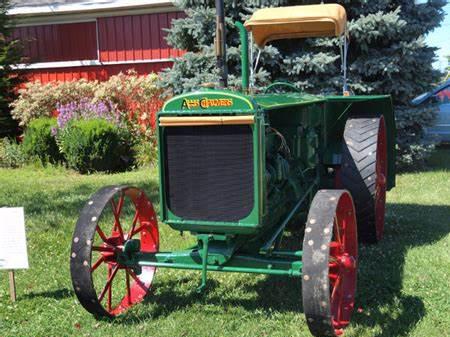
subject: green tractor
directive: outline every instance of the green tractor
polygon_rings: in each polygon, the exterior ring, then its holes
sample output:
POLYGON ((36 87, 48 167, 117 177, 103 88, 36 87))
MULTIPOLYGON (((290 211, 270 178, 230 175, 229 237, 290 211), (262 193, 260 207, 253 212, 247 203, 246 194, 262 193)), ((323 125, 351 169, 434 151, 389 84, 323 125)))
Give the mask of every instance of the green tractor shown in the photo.
POLYGON ((70 268, 75 292, 83 307, 97 317, 115 317, 141 301, 150 293, 157 268, 197 270, 202 274, 198 292, 206 288, 208 271, 282 275, 295 278, 302 283, 303 310, 310 330, 314 336, 339 336, 348 325, 354 308, 358 260, 358 242, 377 243, 383 236, 386 192, 395 186, 395 124, 390 96, 350 96, 346 87, 345 64, 347 45, 346 11, 341 5, 332 4, 260 9, 244 24, 236 23, 241 32, 243 81, 241 92, 226 90, 227 72, 224 60, 225 55, 223 1, 217 1, 217 26, 216 51, 222 78, 217 88, 206 88, 169 99, 157 116, 159 154, 160 196, 159 220, 180 232, 188 231, 196 237, 197 245, 181 251, 159 251, 158 220, 151 202, 142 190, 128 186, 111 186, 103 188, 93 195, 82 210, 73 237, 70 268), (306 37, 340 37, 343 60, 344 90, 343 96, 313 96, 298 91, 292 84, 276 82, 257 94, 251 82, 247 36, 249 30, 256 45, 260 47, 273 40, 306 37), (287 248, 286 241, 298 238, 298 248, 287 248))

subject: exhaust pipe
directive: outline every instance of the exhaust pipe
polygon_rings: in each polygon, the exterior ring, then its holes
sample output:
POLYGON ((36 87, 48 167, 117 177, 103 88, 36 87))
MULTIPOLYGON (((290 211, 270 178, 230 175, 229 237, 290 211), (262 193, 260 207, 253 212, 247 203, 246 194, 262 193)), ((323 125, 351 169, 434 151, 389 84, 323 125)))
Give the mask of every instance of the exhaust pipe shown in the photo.
POLYGON ((216 8, 216 32, 215 47, 217 67, 220 71, 220 79, 219 81, 220 87, 225 88, 228 86, 228 71, 226 59, 226 31, 224 9, 224 0, 215 0, 216 8))

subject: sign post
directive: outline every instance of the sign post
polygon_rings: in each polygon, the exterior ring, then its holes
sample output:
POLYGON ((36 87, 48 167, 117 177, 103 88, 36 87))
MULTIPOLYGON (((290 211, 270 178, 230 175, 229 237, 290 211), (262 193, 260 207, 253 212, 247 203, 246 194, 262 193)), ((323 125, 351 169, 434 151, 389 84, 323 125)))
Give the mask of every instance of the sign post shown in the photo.
POLYGON ((16 292, 15 275, 14 270, 21 269, 28 269, 29 265, 28 260, 25 229, 24 218, 24 212, 23 208, 0 208, 0 270, 8 270, 9 278, 10 297, 12 302, 16 302, 16 292))
POLYGON ((14 302, 16 301, 16 292, 15 277, 14 270, 10 270, 9 273, 9 277, 10 295, 11 301, 14 302))

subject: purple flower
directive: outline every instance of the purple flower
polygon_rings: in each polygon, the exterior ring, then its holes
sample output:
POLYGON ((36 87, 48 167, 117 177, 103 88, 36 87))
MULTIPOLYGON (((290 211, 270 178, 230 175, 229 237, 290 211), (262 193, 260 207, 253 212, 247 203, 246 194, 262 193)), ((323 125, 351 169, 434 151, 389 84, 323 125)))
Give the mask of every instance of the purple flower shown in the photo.
MULTIPOLYGON (((56 107, 58 111, 57 125, 59 129, 63 129, 71 120, 77 120, 82 119, 86 120, 90 119, 101 118, 116 124, 120 124, 120 114, 115 105, 110 101, 93 103, 86 98, 82 98, 79 102, 71 102, 65 105, 57 103, 56 107)), ((57 130, 55 132, 56 135, 57 130)))

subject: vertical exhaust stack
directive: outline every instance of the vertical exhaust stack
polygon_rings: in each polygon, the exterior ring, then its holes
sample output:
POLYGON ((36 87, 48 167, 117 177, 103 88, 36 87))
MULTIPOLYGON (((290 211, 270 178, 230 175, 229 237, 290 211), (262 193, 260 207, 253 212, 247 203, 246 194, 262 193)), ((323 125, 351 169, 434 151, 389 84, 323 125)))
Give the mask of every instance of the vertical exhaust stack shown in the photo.
POLYGON ((217 62, 217 66, 220 71, 220 87, 225 88, 228 86, 228 72, 226 58, 226 28, 225 23, 224 4, 224 0, 215 0, 216 8, 216 30, 215 49, 217 62))

